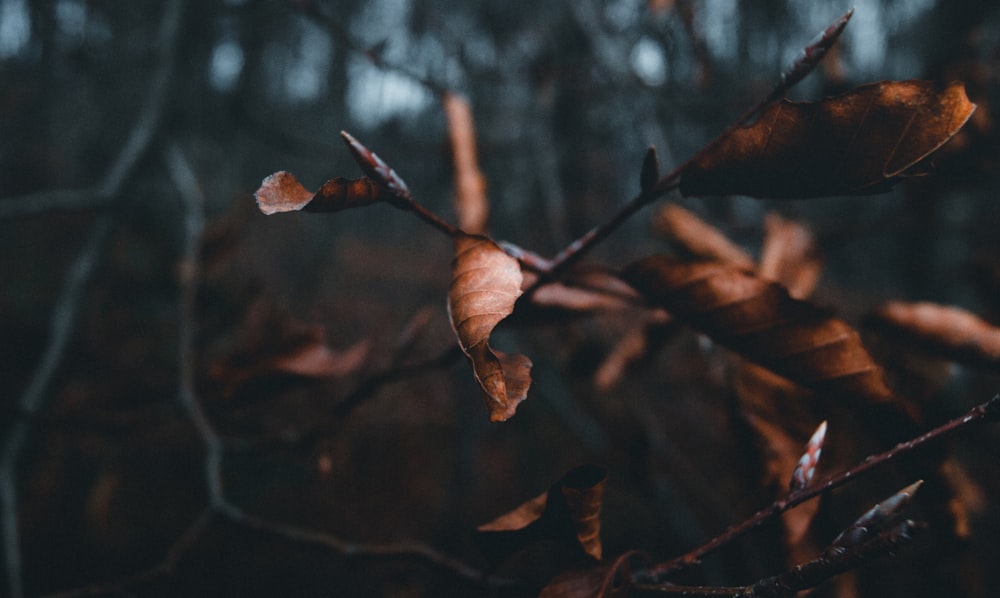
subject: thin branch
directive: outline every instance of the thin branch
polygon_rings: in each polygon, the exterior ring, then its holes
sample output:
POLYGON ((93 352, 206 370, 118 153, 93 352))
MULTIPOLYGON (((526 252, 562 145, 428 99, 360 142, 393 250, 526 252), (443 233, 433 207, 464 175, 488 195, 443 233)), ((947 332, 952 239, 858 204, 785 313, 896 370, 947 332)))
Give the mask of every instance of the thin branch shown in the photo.
POLYGON ((525 301, 540 287, 554 279, 579 260, 595 246, 618 228, 641 208, 676 189, 683 174, 691 165, 713 150, 735 130, 776 100, 780 99, 790 87, 799 82, 816 67, 842 32, 853 13, 853 8, 825 30, 805 48, 803 52, 784 72, 770 93, 744 113, 712 141, 661 179, 651 189, 645 189, 622 207, 607 221, 589 231, 569 245, 552 260, 550 270, 542 273, 533 285, 524 292, 521 301, 525 301))
POLYGON ((639 574, 642 579, 662 580, 674 572, 696 565, 705 557, 743 535, 807 500, 827 493, 886 464, 927 444, 941 439, 977 422, 1000 422, 1000 393, 991 399, 975 407, 963 416, 952 420, 911 440, 897 444, 890 450, 868 457, 859 465, 814 485, 791 492, 756 513, 748 519, 729 528, 711 540, 687 553, 649 568, 639 574))

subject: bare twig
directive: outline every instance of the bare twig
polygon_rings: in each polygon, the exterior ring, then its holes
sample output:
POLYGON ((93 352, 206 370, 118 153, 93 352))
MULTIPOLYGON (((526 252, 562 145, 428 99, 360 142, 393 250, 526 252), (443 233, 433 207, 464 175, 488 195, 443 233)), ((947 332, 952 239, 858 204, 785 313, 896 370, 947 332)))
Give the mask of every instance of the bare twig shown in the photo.
POLYGON ((534 284, 523 293, 521 300, 526 301, 536 290, 556 277, 578 261, 595 246, 618 228, 635 213, 648 204, 676 189, 682 175, 689 167, 703 156, 714 150, 722 140, 766 107, 784 95, 787 90, 814 69, 840 35, 853 13, 853 8, 824 31, 805 48, 803 52, 782 75, 779 82, 768 95, 744 113, 712 141, 695 154, 657 182, 652 188, 644 189, 608 220, 592 229, 570 244, 552 260, 551 269, 541 274, 534 284))
POLYGON ((784 512, 810 499, 824 494, 880 467, 931 442, 941 439, 956 432, 973 423, 981 421, 995 422, 1000 420, 1000 393, 991 399, 975 407, 963 416, 952 420, 911 440, 897 444, 890 450, 868 457, 859 465, 816 484, 790 492, 782 498, 778 499, 746 520, 729 528, 711 540, 687 553, 638 573, 641 578, 659 581, 677 571, 696 565, 706 556, 784 512))

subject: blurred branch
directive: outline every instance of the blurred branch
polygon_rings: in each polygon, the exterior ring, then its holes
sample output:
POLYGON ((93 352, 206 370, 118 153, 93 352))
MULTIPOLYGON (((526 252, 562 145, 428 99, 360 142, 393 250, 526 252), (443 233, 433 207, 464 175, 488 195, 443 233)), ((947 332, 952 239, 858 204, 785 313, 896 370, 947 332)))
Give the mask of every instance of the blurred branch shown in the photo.
MULTIPOLYGON (((48 343, 26 389, 17 402, 17 410, 32 416, 42 408, 48 389, 64 357, 74 329, 83 293, 97 265, 105 241, 111 229, 112 217, 105 214, 96 221, 68 273, 53 309, 48 343)), ((23 596, 22 564, 18 523, 17 490, 17 469, 23 447, 28 436, 30 420, 22 418, 15 421, 5 442, 0 460, 0 526, 3 536, 3 547, 9 596, 16 598, 23 596)))
POLYGON ((162 17, 154 60, 158 67, 148 83, 149 91, 127 139, 99 182, 93 186, 84 189, 43 191, 0 199, 0 219, 27 216, 62 210, 84 210, 104 207, 113 202, 120 194, 125 185, 134 174, 138 163, 148 152, 163 120, 170 95, 169 90, 174 71, 179 34, 184 4, 182 0, 174 0, 167 4, 162 17))

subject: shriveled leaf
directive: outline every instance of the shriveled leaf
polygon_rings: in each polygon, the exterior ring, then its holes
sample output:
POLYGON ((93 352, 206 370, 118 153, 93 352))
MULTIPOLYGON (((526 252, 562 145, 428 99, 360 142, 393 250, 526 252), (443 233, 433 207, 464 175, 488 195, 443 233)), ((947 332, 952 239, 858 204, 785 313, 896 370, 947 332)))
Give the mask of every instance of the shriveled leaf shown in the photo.
POLYGON ((486 194, 486 182, 478 164, 474 123, 471 109, 467 100, 460 95, 446 91, 441 98, 446 119, 454 166, 455 198, 454 202, 459 228, 468 233, 479 234, 485 232, 489 213, 489 205, 486 194))
POLYGON ((797 383, 815 390, 856 397, 873 402, 893 401, 893 393, 885 384, 881 368, 872 360, 856 332, 846 323, 830 315, 827 311, 804 301, 793 299, 784 288, 739 268, 719 263, 688 263, 669 256, 654 256, 637 261, 626 268, 623 277, 653 302, 745 358, 797 383))
POLYGON ((483 553, 493 564, 499 564, 536 542, 547 540, 571 546, 600 561, 602 549, 600 537, 600 516, 606 472, 603 468, 592 465, 583 465, 568 472, 546 492, 524 503, 517 508, 476 529, 475 541, 483 553))
POLYGON ((691 163, 682 176, 679 188, 684 195, 739 194, 765 198, 806 198, 845 194, 867 194, 884 192, 900 177, 920 173, 925 168, 924 159, 950 139, 968 120, 976 106, 968 100, 961 82, 943 86, 928 81, 885 81, 858 87, 842 95, 811 103, 780 102, 764 109, 753 124, 735 129, 691 163))
POLYGON ((369 178, 349 179, 339 177, 328 180, 316 193, 310 192, 298 181, 294 175, 286 171, 279 171, 265 178, 256 192, 255 197, 260 211, 267 215, 292 211, 333 212, 370 205, 386 197, 381 187, 369 178))
POLYGON ((920 348, 934 355, 942 356, 959 362, 996 371, 1000 369, 1000 328, 988 323, 972 313, 960 308, 925 302, 919 303, 889 302, 874 312, 868 321, 884 330, 894 333, 904 341, 918 344, 920 348))
POLYGON ((747 269, 754 269, 754 259, 715 227, 700 218, 692 212, 676 204, 667 203, 656 213, 653 224, 656 229, 666 235, 686 252, 698 258, 732 264, 747 269))
POLYGON ((509 355, 493 350, 489 344, 490 337, 495 327, 513 311, 516 300, 521 293, 522 274, 517 260, 509 256, 494 242, 484 237, 459 233, 455 238, 455 254, 452 264, 452 276, 449 294, 449 318, 462 350, 470 359, 476 379, 485 394, 491 421, 505 421, 514 414, 519 403, 525 399, 531 382, 530 375, 531 361, 523 355, 509 355))

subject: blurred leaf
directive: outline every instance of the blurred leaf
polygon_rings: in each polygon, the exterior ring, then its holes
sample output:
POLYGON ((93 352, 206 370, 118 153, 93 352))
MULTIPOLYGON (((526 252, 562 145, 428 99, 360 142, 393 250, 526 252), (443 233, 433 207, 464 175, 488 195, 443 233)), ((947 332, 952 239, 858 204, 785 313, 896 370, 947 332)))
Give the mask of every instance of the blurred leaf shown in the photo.
POLYGON ((441 98, 448 129, 454 167, 455 198, 454 202, 459 228, 468 233, 481 234, 486 231, 489 209, 489 203, 485 192, 486 182, 478 164, 475 129, 472 112, 468 100, 460 95, 446 91, 441 98))
POLYGON ((632 574, 630 560, 642 553, 630 551, 619 556, 612 562, 591 562, 585 566, 568 571, 556 577, 544 587, 538 598, 623 598, 630 594, 632 574))
POLYGON ((515 509, 478 528, 475 537, 477 545, 490 562, 497 565, 534 543, 547 540, 575 547, 592 558, 600 560, 602 551, 600 536, 600 514, 607 473, 603 468, 592 465, 582 465, 568 472, 546 492, 524 503, 515 509))
POLYGON ((623 276, 652 302, 749 360, 797 383, 815 390, 859 397, 871 402, 891 402, 895 397, 884 381, 882 369, 872 360, 856 332, 847 324, 815 305, 792 298, 782 286, 762 279, 749 272, 733 266, 715 263, 688 263, 669 256, 653 256, 635 262, 627 267, 623 276))
POLYGON ((754 260, 750 255, 726 236, 714 226, 706 222, 690 211, 674 203, 666 203, 655 215, 653 224, 656 229, 669 237, 671 241, 689 254, 702 259, 727 263, 746 269, 754 269, 754 260))
POLYGON ((766 216, 765 225, 766 234, 761 254, 758 272, 762 278, 776 281, 786 288, 791 296, 800 299, 808 297, 813 291, 818 281, 823 265, 819 252, 814 243, 812 235, 806 227, 796 222, 785 219, 773 212, 766 216))
POLYGON ((967 121, 976 107, 967 99, 962 83, 953 83, 943 88, 931 81, 885 81, 858 87, 842 95, 810 103, 796 103, 785 100, 767 107, 753 124, 734 129, 706 152, 697 157, 682 175, 680 190, 685 195, 709 195, 738 194, 766 198, 806 198, 845 194, 867 194, 885 192, 900 177, 918 174, 926 170, 925 158, 949 140, 967 121))
POLYGON ((459 233, 455 238, 455 256, 452 263, 452 277, 449 295, 449 317, 461 348, 471 361, 476 379, 486 396, 491 421, 505 421, 514 414, 519 403, 525 399, 531 382, 530 375, 531 361, 523 355, 510 355, 495 351, 489 345, 490 337, 495 327, 513 311, 515 303, 521 292, 522 274, 517 260, 509 256, 494 242, 484 237, 459 233))
POLYGON ((988 323, 972 313, 960 308, 925 302, 919 303, 909 303, 894 301, 885 304, 874 312, 867 321, 884 331, 892 333, 903 343, 915 343, 929 354, 944 357, 962 363, 996 371, 1000 370, 1000 328, 988 323))
POLYGON ((258 206, 261 212, 267 215, 292 211, 333 212, 370 205, 386 197, 381 187, 367 177, 352 180, 340 177, 329 179, 315 194, 308 191, 290 172, 280 171, 265 178, 255 195, 258 206))

